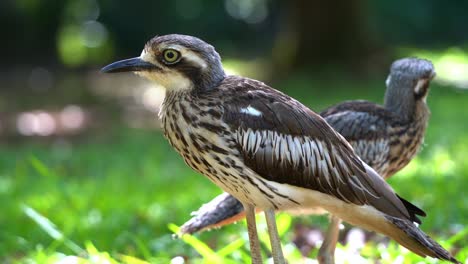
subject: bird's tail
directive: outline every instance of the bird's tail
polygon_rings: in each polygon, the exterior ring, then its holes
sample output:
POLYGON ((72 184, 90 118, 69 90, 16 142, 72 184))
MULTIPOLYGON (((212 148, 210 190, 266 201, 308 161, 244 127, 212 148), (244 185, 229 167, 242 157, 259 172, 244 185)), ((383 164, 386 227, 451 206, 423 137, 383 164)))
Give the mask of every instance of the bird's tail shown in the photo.
POLYGON ((449 261, 453 263, 462 263, 457 260, 446 250, 439 244, 427 235, 412 222, 408 220, 401 219, 393 217, 387 215, 385 217, 395 228, 391 234, 386 234, 391 237, 395 240, 400 244, 405 247, 417 254, 423 257, 429 256, 431 257, 449 261))
POLYGON ((179 232, 179 235, 187 234, 191 234, 205 230, 216 228, 233 223, 237 221, 242 220, 245 216, 245 212, 241 203, 232 196, 227 193, 223 193, 215 198, 211 201, 203 206, 195 212, 192 213, 192 218, 183 224, 179 232))

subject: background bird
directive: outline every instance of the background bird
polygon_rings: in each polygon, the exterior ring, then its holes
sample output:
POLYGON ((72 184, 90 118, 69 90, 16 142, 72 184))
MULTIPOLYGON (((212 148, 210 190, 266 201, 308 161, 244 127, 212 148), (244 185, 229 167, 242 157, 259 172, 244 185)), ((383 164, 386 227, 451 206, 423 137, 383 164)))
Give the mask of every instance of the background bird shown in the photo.
POLYGON ((359 159, 347 141, 327 124, 324 119, 294 99, 258 81, 238 76, 225 76, 219 55, 212 46, 195 37, 180 35, 167 35, 154 38, 147 43, 140 57, 113 63, 103 68, 103 72, 133 71, 166 87, 166 96, 161 108, 160 115, 165 136, 190 167, 203 174, 220 187, 241 201, 245 207, 253 262, 261 263, 255 224, 254 207, 265 210, 273 256, 275 263, 284 263, 274 219, 274 211, 292 208, 312 208, 327 211, 350 223, 385 234, 421 256, 429 256, 457 262, 449 253, 415 226, 412 222, 420 222, 416 215, 425 215, 420 209, 398 196, 373 169, 359 159))
MULTIPOLYGON (((344 102, 326 109, 319 114, 350 143, 359 157, 378 172, 382 177, 387 178, 404 167, 416 154, 422 144, 429 117, 429 111, 426 100, 429 90, 429 84, 435 75, 435 71, 431 62, 423 59, 411 58, 406 58, 395 61, 392 65, 386 83, 387 88, 383 106, 370 102, 361 100, 344 102)), ((223 193, 199 209, 193 218, 186 222, 181 228, 180 234, 193 233, 205 229, 222 226, 236 221, 244 217, 244 212, 241 203, 227 193, 223 193)), ((333 263, 334 251, 338 237, 340 219, 332 217, 330 226, 319 253, 319 262, 324 263, 333 263)))

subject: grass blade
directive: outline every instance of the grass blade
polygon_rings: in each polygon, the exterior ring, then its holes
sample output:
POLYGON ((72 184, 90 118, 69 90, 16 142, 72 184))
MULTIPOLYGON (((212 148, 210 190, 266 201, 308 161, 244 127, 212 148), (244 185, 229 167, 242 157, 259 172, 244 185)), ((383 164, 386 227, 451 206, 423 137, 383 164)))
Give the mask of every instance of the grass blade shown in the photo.
POLYGON ((43 216, 35 210, 32 208, 26 205, 22 205, 21 207, 24 213, 36 223, 43 230, 51 237, 55 240, 61 240, 65 237, 63 235, 50 220, 43 216))
POLYGON ((52 177, 52 174, 48 167, 41 161, 37 158, 35 156, 31 156, 29 160, 32 166, 41 176, 46 177, 52 177))
POLYGON ((468 235, 468 227, 465 227, 464 229, 459 232, 448 239, 447 240, 446 242, 451 245, 452 245, 458 241, 462 239, 465 239, 468 235))
POLYGON ((52 238, 57 241, 61 241, 71 250, 77 254, 84 252, 77 244, 70 240, 65 237, 61 231, 57 228, 55 224, 35 210, 27 205, 23 204, 21 207, 22 211, 30 218, 44 231, 52 238))
MULTIPOLYGON (((195 237, 191 235, 186 234, 180 237, 186 243, 193 247, 202 257, 209 259, 213 259, 217 258, 217 256, 215 252, 203 242, 199 240, 195 237)), ((177 225, 171 223, 167 225, 169 229, 176 234, 178 234, 180 229, 177 225)))
POLYGON ((217 251, 217 255, 223 257, 224 257, 231 254, 235 251, 244 246, 245 242, 243 239, 237 239, 223 248, 217 251))

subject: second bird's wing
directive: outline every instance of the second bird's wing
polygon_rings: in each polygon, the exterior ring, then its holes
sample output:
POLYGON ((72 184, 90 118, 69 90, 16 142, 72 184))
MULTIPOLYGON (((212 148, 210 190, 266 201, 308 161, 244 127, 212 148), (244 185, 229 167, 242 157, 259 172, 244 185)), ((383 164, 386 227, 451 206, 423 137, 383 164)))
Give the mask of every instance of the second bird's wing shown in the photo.
POLYGON ((396 126, 400 120, 394 114, 383 107, 374 103, 362 100, 356 100, 354 101, 347 101, 330 107, 320 112, 320 115, 338 132, 350 142, 361 140, 376 140, 388 137, 388 131, 389 123, 396 126))

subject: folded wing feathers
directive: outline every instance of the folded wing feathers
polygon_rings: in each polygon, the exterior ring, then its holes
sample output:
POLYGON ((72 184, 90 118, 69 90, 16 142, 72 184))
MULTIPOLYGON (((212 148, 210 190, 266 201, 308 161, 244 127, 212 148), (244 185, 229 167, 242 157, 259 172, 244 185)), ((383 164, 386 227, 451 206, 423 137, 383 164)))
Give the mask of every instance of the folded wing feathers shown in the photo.
POLYGON ((248 158, 256 161, 255 167, 259 168, 261 167, 268 171, 273 171, 277 168, 287 173, 296 174, 301 174, 301 184, 308 186, 315 185, 321 191, 334 195, 343 200, 351 202, 349 195, 353 196, 352 202, 360 204, 366 204, 368 196, 378 198, 374 191, 366 189, 362 182, 348 167, 346 163, 338 154, 339 151, 332 146, 329 146, 324 142, 306 137, 287 135, 273 131, 265 130, 253 130, 249 128, 239 130, 237 134, 238 140, 242 145, 242 149, 248 158), (276 168, 265 168, 265 166, 273 166, 276 168))

